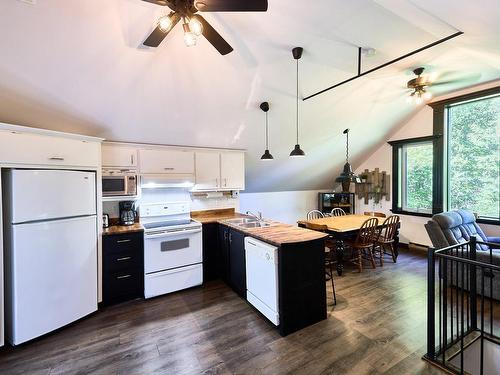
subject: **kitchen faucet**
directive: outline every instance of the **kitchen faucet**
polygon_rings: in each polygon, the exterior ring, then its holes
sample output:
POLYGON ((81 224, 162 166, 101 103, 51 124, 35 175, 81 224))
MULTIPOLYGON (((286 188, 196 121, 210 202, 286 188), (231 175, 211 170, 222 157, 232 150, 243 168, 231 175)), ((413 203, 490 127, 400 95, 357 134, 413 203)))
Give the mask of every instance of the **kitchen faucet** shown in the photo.
POLYGON ((257 210, 257 215, 256 215, 250 211, 247 211, 246 214, 251 216, 258 220, 259 222, 263 221, 262 212, 258 211, 257 210))

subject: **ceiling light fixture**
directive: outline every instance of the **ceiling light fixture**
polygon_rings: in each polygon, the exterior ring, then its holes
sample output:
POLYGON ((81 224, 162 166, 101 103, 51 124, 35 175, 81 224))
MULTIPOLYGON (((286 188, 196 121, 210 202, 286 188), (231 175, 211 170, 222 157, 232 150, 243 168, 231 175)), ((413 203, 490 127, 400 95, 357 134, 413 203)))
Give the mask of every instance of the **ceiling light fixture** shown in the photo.
POLYGON ((189 21, 189 26, 191 31, 198 37, 202 35, 203 33, 203 27, 201 23, 198 19, 194 18, 191 18, 189 21))
POLYGON ((349 192, 350 185, 352 182, 360 184, 361 180, 359 176, 355 175, 349 162, 349 129, 345 129, 342 134, 346 134, 346 162, 341 173, 334 181, 338 183, 341 183, 343 192, 349 192))
POLYGON ((268 121, 268 112, 270 108, 268 102, 264 102, 260 104, 260 109, 265 112, 265 121, 266 141, 266 148, 264 153, 261 157, 261 160, 268 161, 272 160, 274 159, 272 155, 270 154, 269 149, 269 142, 268 121))
POLYGON ((413 73, 418 76, 407 83, 407 87, 413 91, 411 93, 407 100, 408 103, 414 103, 418 105, 422 104, 423 102, 432 98, 432 94, 427 91, 427 86, 432 85, 425 77, 421 77, 423 73, 425 68, 421 67, 414 70, 413 69, 413 73))
POLYGON ((184 41, 186 46, 188 47, 195 46, 197 42, 197 39, 195 33, 191 31, 191 29, 189 23, 188 24, 184 18, 183 28, 184 30, 184 41))
POLYGON ((167 32, 171 29, 172 25, 172 21, 171 14, 161 16, 158 20, 158 26, 161 31, 166 33, 167 32))
POLYGON ((291 152, 289 156, 292 157, 304 157, 305 155, 304 151, 300 148, 299 139, 299 61, 302 56, 303 48, 299 47, 295 47, 292 51, 293 58, 296 60, 296 79, 297 77, 296 86, 296 144, 294 148, 291 152))

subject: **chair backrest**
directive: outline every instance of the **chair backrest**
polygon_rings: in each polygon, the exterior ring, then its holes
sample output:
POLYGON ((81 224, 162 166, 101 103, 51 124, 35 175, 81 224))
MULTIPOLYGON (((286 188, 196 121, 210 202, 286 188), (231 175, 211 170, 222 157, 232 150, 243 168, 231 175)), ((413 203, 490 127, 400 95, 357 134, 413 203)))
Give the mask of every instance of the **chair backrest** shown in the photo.
MULTIPOLYGON (((477 236, 479 241, 485 241, 486 237, 481 229, 477 224, 474 216, 470 211, 464 210, 454 210, 437 214, 432 217, 432 221, 436 222, 441 230, 449 245, 455 245, 469 241, 471 236, 477 236)), ((478 244, 477 247, 478 250, 488 250, 487 246, 478 244)), ((425 228, 429 231, 428 227, 425 228)))
POLYGON ((378 224, 378 218, 370 218, 363 223, 358 233, 356 240, 356 245, 368 246, 372 246, 376 238, 376 231, 378 224))
POLYGON ((312 210, 307 213, 307 220, 311 220, 315 219, 324 218, 324 214, 321 211, 317 210, 312 210))
POLYGON ((371 216, 383 218, 386 218, 386 214, 385 214, 381 212, 377 212, 371 211, 373 212, 364 212, 364 215, 367 216, 371 216))
POLYGON ((331 211, 331 216, 334 217, 341 216, 345 216, 346 214, 344 210, 340 208, 333 208, 331 211))
POLYGON ((386 242, 394 241, 397 232, 397 228, 400 220, 399 216, 396 215, 392 215, 385 219, 383 223, 383 227, 379 234, 379 241, 386 242))

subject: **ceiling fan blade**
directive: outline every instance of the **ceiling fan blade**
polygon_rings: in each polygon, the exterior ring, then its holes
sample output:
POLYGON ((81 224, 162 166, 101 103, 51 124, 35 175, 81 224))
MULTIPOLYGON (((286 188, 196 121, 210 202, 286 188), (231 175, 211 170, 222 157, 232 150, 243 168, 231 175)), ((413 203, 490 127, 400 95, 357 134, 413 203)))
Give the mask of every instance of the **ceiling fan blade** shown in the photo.
POLYGON ((199 11, 204 12, 255 12, 257 11, 264 12, 268 10, 268 0, 195 0, 194 5, 199 11))
POLYGON ((454 74, 453 78, 453 74, 447 73, 447 74, 440 76, 443 77, 447 76, 450 77, 446 80, 442 80, 438 79, 437 81, 430 83, 430 86, 435 86, 446 85, 456 83, 468 84, 477 82, 480 79, 481 75, 480 73, 462 74, 454 74))
POLYGON ((196 19, 203 25, 203 34, 206 39, 218 50, 221 55, 226 55, 233 51, 233 49, 217 31, 200 15, 197 14, 192 17, 196 19))
POLYGON ((143 43, 143 45, 150 47, 158 47, 159 45, 176 25, 179 21, 180 17, 175 13, 171 15, 172 20, 172 24, 170 28, 167 32, 161 30, 159 26, 156 27, 153 31, 143 43))
POLYGON ((164 0, 143 0, 143 1, 155 4, 161 6, 169 6, 171 5, 170 1, 164 0))

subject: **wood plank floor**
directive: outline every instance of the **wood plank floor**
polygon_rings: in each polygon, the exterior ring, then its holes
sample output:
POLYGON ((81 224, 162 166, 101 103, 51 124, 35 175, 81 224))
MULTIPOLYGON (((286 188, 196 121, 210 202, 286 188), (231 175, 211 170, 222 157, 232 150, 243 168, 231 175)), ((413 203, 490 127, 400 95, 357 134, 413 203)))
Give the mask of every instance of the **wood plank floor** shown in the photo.
POLYGON ((16 348, 6 347, 0 351, 0 374, 258 374, 442 374, 420 359, 425 351, 426 319, 426 258, 417 252, 402 252, 397 264, 387 261, 383 268, 367 269, 361 274, 346 271, 343 277, 336 277, 338 305, 333 307, 330 285, 328 281, 329 316, 327 320, 283 338, 245 302, 221 282, 210 282, 205 286, 146 301, 138 300, 106 308, 62 330, 16 348))

